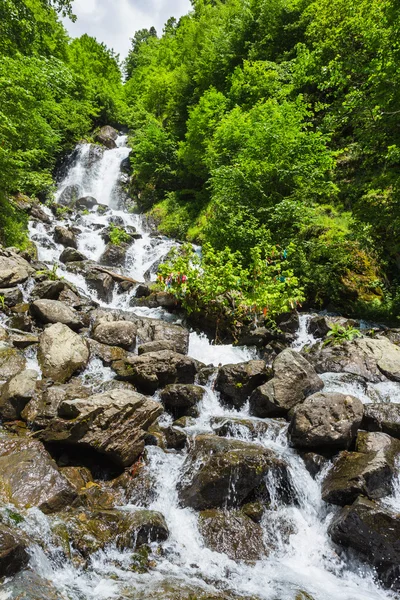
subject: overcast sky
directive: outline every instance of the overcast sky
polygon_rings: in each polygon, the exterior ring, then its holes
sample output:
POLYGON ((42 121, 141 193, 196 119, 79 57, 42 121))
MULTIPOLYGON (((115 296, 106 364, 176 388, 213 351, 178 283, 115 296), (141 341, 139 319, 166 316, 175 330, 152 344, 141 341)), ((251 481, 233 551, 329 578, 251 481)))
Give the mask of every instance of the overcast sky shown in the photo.
POLYGON ((69 19, 65 19, 64 23, 71 37, 78 37, 85 33, 95 37, 100 42, 104 42, 108 47, 113 49, 120 54, 121 58, 125 58, 130 46, 130 39, 138 29, 156 27, 158 33, 160 34, 165 23, 171 15, 178 18, 187 13, 191 8, 190 0, 73 0, 74 12, 77 16, 77 21, 73 24, 69 19))

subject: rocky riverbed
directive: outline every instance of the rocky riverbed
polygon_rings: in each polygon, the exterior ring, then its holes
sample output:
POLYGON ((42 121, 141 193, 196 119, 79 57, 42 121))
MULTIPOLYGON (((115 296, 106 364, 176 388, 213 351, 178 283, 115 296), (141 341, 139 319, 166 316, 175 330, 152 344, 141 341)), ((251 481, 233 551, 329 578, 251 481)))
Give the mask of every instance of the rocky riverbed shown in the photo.
POLYGON ((367 600, 397 598, 400 591, 400 332, 377 327, 367 329, 361 338, 335 345, 325 343, 332 324, 342 318, 292 313, 281 320, 279 332, 257 326, 243 333, 241 342, 252 347, 214 346, 203 336, 189 330, 168 294, 150 289, 158 264, 175 242, 158 236, 142 216, 126 212, 131 205, 123 190, 128 149, 124 140, 107 128, 99 145, 81 144, 67 163, 52 211, 35 203, 26 205, 31 221, 31 236, 39 253, 0 249, 0 295, 2 299, 0 338, 0 556, 1 599, 18 599, 309 600, 367 600), (121 245, 111 243, 110 233, 114 226, 127 233, 121 245))

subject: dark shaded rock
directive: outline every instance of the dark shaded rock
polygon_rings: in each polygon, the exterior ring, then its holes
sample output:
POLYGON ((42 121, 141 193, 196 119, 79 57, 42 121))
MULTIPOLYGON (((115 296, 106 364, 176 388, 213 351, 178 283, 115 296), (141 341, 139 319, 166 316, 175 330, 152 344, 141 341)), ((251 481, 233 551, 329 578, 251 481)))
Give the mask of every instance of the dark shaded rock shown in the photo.
POLYGON ((151 290, 149 286, 145 284, 139 284, 136 289, 135 296, 137 298, 142 298, 147 297, 151 294, 151 290))
MULTIPOLYGON (((64 281, 60 280, 53 281, 51 280, 46 280, 36 284, 32 291, 32 297, 36 299, 44 299, 57 300, 62 291, 68 286, 64 281)), ((66 249, 67 252, 70 249, 66 249)), ((71 251, 75 252, 74 250, 71 251)))
POLYGON ((392 490, 393 477, 395 473, 395 458, 400 452, 400 442, 383 433, 375 433, 359 432, 357 439, 356 452, 342 452, 324 480, 322 487, 322 498, 327 502, 343 506, 352 503, 360 495, 366 496, 372 499, 378 499, 389 495, 392 490))
POLYGON ((87 257, 79 251, 77 249, 70 247, 68 247, 64 249, 64 250, 61 254, 59 259, 61 263, 65 264, 69 262, 73 262, 86 261, 87 257))
POLYGON ((71 503, 76 496, 75 491, 66 478, 61 475, 55 463, 45 450, 40 442, 27 438, 0 437, 0 496, 4 502, 10 502, 21 508, 36 507, 46 513, 52 513, 60 510, 71 503))
POLYGON ((169 384, 176 383, 193 384, 200 364, 195 360, 183 355, 169 351, 163 351, 145 354, 141 356, 129 355, 125 360, 113 362, 112 367, 120 380, 132 382, 138 389, 144 393, 153 394, 157 389, 162 388, 169 384))
POLYGON ((225 365, 219 369, 215 385, 215 389, 219 392, 223 401, 227 404, 236 408, 242 407, 253 390, 267 381, 271 375, 270 371, 267 367, 265 362, 260 360, 253 360, 246 362, 233 365, 225 365))
POLYGON ((90 209, 94 207, 98 204, 97 200, 93 197, 89 196, 79 198, 76 202, 76 205, 75 205, 78 210, 83 209, 90 209))
POLYGON ((23 295, 21 290, 17 286, 12 288, 5 288, 1 289, 2 303, 4 302, 4 305, 8 307, 13 307, 19 304, 23 301, 23 295))
POLYGON ((292 312, 280 314, 276 322, 278 328, 282 331, 286 333, 295 334, 298 330, 300 325, 299 314, 295 311, 290 311, 292 312))
POLYGON ((64 383, 76 372, 82 369, 87 365, 90 354, 87 342, 74 332, 67 326, 61 323, 57 323, 49 327, 40 335, 39 342, 38 359, 44 376, 52 379, 58 383, 64 383))
POLYGON ((108 274, 103 272, 97 271, 90 271, 85 274, 85 278, 88 286, 97 292, 99 299, 104 301, 108 303, 112 301, 113 296, 113 292, 115 285, 113 278, 108 274))
POLYGON ((312 452, 300 453, 305 465, 307 470, 314 479, 326 465, 328 461, 328 459, 322 455, 312 452))
POLYGON ((361 427, 368 431, 380 431, 398 439, 400 439, 400 404, 388 403, 377 403, 375 404, 368 404, 364 405, 364 415, 361 427))
POLYGON ((263 531, 261 527, 250 518, 241 512, 236 511, 208 510, 200 513, 199 518, 199 530, 207 547, 217 552, 226 554, 231 560, 251 562, 258 560, 267 554, 263 541, 263 531))
POLYGON ((183 506, 189 506, 197 510, 222 507, 233 507, 242 504, 253 490, 263 482, 267 473, 273 474, 277 479, 281 479, 287 483, 287 465, 270 450, 260 446, 236 440, 227 439, 211 435, 199 435, 192 441, 188 456, 184 464, 182 477, 178 487, 180 501, 183 506))
POLYGON ((31 400, 35 393, 36 387, 36 381, 38 377, 38 373, 33 370, 26 370, 19 373, 7 381, 7 382, 1 391, 0 402, 0 418, 4 420, 15 420, 20 418, 21 414, 27 403, 31 400))
POLYGON ((128 321, 114 321, 112 322, 100 322, 94 329, 93 336, 95 340, 103 344, 106 344, 112 346, 119 346, 128 350, 134 349, 136 341, 137 327, 135 323, 128 321))
POLYGON ((121 503, 130 503, 137 506, 147 507, 157 498, 157 488, 156 481, 153 474, 143 460, 139 459, 130 469, 126 471, 112 482, 112 488, 121 493, 123 499, 121 503))
POLYGON ((10 528, 4 525, 0 524, 0 578, 14 575, 28 564, 29 560, 29 555, 27 551, 27 546, 25 541, 10 528))
POLYGON ((116 148, 116 141, 118 137, 118 133, 113 127, 106 125, 108 126, 103 126, 95 136, 95 141, 103 145, 108 149, 112 149, 116 148))
POLYGON ((377 571, 384 583, 389 586, 393 585, 395 589, 399 589, 400 539, 400 516, 384 508, 375 502, 360 496, 351 506, 347 506, 335 517, 329 528, 329 533, 334 542, 347 548, 353 549, 369 562, 377 571))
POLYGON ((46 324, 53 324, 60 323, 66 325, 72 329, 76 330, 82 328, 83 324, 80 316, 78 312, 58 300, 42 299, 34 302, 31 306, 30 310, 35 319, 41 323, 46 324))
POLYGON ((72 400, 76 398, 87 398, 94 394, 89 387, 85 387, 78 379, 76 379, 67 384, 52 385, 52 381, 46 381, 38 382, 36 392, 33 398, 26 406, 21 415, 24 420, 30 423, 34 429, 45 429, 49 424, 51 420, 57 417, 59 405, 66 400, 72 400))
POLYGON ((121 293, 126 293, 132 290, 135 284, 133 282, 127 281, 123 281, 118 284, 118 293, 123 294, 121 293))
POLYGON ((98 262, 102 265, 116 267, 120 267, 124 265, 129 244, 123 243, 117 245, 109 243, 100 258, 98 262))
POLYGON ((98 453, 105 455, 118 466, 126 467, 131 465, 143 452, 145 432, 148 428, 162 413, 162 408, 160 404, 133 391, 117 390, 94 395, 88 398, 62 401, 58 407, 58 418, 52 420, 47 429, 38 432, 38 438, 47 443, 85 448, 89 448, 98 453))
POLYGON ((313 335, 317 338, 322 338, 326 336, 331 330, 333 325, 339 325, 346 328, 350 326, 358 328, 359 326, 359 322, 355 320, 342 317, 337 317, 333 316, 329 317, 316 315, 310 319, 307 329, 309 333, 313 335))
POLYGON ((304 403, 295 407, 289 430, 291 444, 298 448, 336 450, 349 448, 355 438, 363 417, 363 406, 360 400, 352 396, 336 393, 329 393, 319 392, 307 398, 304 403))
POLYGON ((273 364, 273 371, 274 377, 268 382, 254 390, 250 397, 250 413, 260 418, 271 417, 281 417, 286 416, 290 409, 304 400, 308 396, 317 392, 323 388, 324 384, 320 377, 316 374, 315 370, 309 362, 298 353, 291 349, 287 349, 278 355, 273 364))
POLYGON ((30 215, 32 219, 35 219, 47 224, 51 224, 52 223, 52 219, 38 204, 34 204, 30 210, 30 215))
POLYGON ((76 236, 72 230, 61 226, 57 226, 54 231, 54 238, 55 242, 64 246, 76 249, 77 247, 77 243, 76 236))
POLYGON ((167 426, 169 427, 161 428, 161 430, 165 438, 166 448, 171 449, 180 450, 184 448, 186 444, 187 440, 187 435, 181 428, 172 426, 167 426))
POLYGON ((58 204, 64 207, 71 207, 75 205, 76 200, 80 197, 81 193, 81 189, 79 185, 73 184, 74 185, 69 185, 65 187, 60 196, 58 200, 58 204))
POLYGON ((176 419, 186 415, 188 410, 195 406, 204 398, 205 390, 199 386, 193 385, 172 384, 167 386, 161 393, 161 400, 167 410, 171 412, 176 419))

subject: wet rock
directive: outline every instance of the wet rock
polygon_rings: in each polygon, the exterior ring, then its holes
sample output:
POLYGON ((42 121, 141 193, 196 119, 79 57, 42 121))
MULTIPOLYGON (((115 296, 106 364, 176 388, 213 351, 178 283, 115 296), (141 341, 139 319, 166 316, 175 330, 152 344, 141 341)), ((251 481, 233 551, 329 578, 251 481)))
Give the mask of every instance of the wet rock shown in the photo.
MULTIPOLYGON (((150 292, 151 293, 144 295, 140 296, 136 296, 136 298, 140 298, 139 306, 145 306, 149 308, 159 308, 159 307, 171 310, 176 309, 179 303, 175 297, 171 294, 167 292, 150 292)), ((150 283, 151 277, 151 273, 148 273, 147 277, 145 273, 145 280, 150 283)), ((135 306, 139 303, 132 298, 131 305, 135 306)))
POLYGON ((314 366, 318 373, 333 372, 344 372, 360 376, 369 381, 374 383, 387 380, 400 381, 400 348, 384 337, 378 336, 374 338, 362 338, 336 345, 324 346, 320 344, 313 347, 307 354, 307 358, 314 366))
POLYGON ((34 270, 30 264, 26 260, 10 249, 0 250, 0 288, 9 288, 25 282, 34 272, 34 270))
POLYGON ((286 333, 294 334, 298 331, 300 324, 299 314, 295 310, 290 312, 281 314, 277 319, 277 328, 286 333))
POLYGON ((81 189, 79 185, 73 184, 74 185, 69 185, 65 187, 60 196, 58 200, 58 204, 64 207, 70 207, 74 206, 76 201, 81 195, 81 189))
POLYGON ((91 339, 87 340, 89 347, 91 356, 95 356, 101 359, 103 363, 107 366, 111 365, 114 361, 123 360, 127 357, 127 352, 123 348, 116 346, 111 346, 103 344, 91 339))
POLYGON ((233 560, 250 562, 258 560, 267 554, 263 541, 263 531, 260 525, 241 512, 236 511, 208 510, 200 513, 199 518, 199 530, 207 547, 214 551, 225 554, 233 560))
POLYGON ((122 294, 131 291, 134 287, 135 284, 133 282, 127 281, 123 281, 118 284, 118 293, 122 294))
POLYGON ((126 255, 130 244, 122 243, 118 245, 109 243, 100 258, 99 261, 100 264, 105 266, 120 267, 124 265, 126 259, 126 255))
POLYGON ((26 360, 22 353, 8 345, 3 342, 0 342, 0 381, 6 380, 14 376, 21 371, 25 369, 26 364, 26 360))
POLYGON ((2 591, 7 599, 8 600, 64 600, 65 597, 55 588, 51 582, 43 578, 39 574, 29 570, 24 570, 10 580, 7 581, 2 584, 2 591))
POLYGON ((0 437, 0 496, 4 502, 10 502, 21 508, 36 507, 46 513, 52 513, 60 510, 71 503, 76 496, 75 491, 66 478, 62 476, 54 462, 45 450, 40 442, 27 438, 0 437))
POLYGON ((59 259, 61 263, 75 262, 86 261, 87 257, 79 251, 77 249, 70 247, 68 247, 64 249, 64 250, 61 254, 59 259))
POLYGON ((172 413, 176 419, 186 415, 188 410, 196 406, 204 398, 205 391, 202 387, 195 385, 172 384, 167 386, 161 393, 161 400, 166 409, 172 413))
POLYGON ((242 407, 253 390, 267 381, 270 376, 270 372, 264 361, 258 360, 252 360, 247 362, 233 365, 225 365, 219 369, 215 385, 215 389, 220 393, 222 399, 225 403, 238 409, 242 407))
POLYGON ((181 428, 172 426, 160 428, 165 438, 165 444, 167 449, 181 450, 185 447, 187 440, 187 435, 181 428))
POLYGON ((20 534, 18 534, 10 528, 4 525, 0 524, 0 578, 14 575, 28 564, 29 560, 29 555, 27 551, 27 547, 26 542, 22 539, 20 534))
POLYGON ((36 299, 44 299, 57 300, 62 292, 67 286, 66 282, 60 280, 54 281, 50 280, 46 280, 36 284, 32 291, 32 297, 36 299))
POLYGON ((95 136, 95 141, 101 144, 107 148, 112 149, 116 148, 116 141, 118 137, 118 133, 113 127, 106 125, 108 126, 103 126, 95 136))
MULTIPOLYGON (((219 590, 217 591, 211 591, 209 586, 203 587, 194 583, 188 583, 186 579, 183 581, 179 578, 173 579, 172 577, 155 583, 147 585, 145 589, 136 589, 132 595, 127 592, 126 600, 260 600, 253 596, 249 597, 239 596, 237 594, 219 590)), ((304 596, 304 600, 308 600, 304 596)))
POLYGON ((319 392, 307 398, 304 403, 295 407, 289 430, 291 444, 298 448, 323 449, 331 450, 348 449, 354 440, 363 417, 363 406, 360 400, 352 396, 336 393, 329 393, 319 392))
POLYGON ((114 541, 120 549, 135 549, 144 544, 165 541, 170 534, 164 518, 161 513, 149 510, 123 511, 114 510, 92 511, 82 510, 75 514, 65 513, 62 518, 66 525, 71 545, 86 558, 114 541))
POLYGON ((332 522, 329 528, 329 533, 334 542, 346 548, 350 548, 357 552, 371 564, 376 569, 382 580, 388 586, 393 585, 394 589, 399 588, 400 541, 400 519, 399 515, 364 497, 360 497, 350 506, 346 506, 332 522))
MULTIPOLYGON (((153 342, 168 342, 171 347, 170 349, 174 352, 183 354, 187 354, 189 347, 189 331, 181 326, 172 324, 165 322, 154 320, 151 324, 151 337, 153 342)), ((139 330, 139 334, 142 340, 143 339, 141 330, 139 330)))
POLYGON ((112 346, 119 346, 128 350, 134 349, 136 341, 137 327, 135 323, 128 321, 114 321, 112 322, 100 322, 94 329, 93 336, 95 340, 103 344, 106 344, 112 346))
POLYGON ((122 495, 121 503, 130 503, 137 506, 145 507, 150 505, 157 497, 156 481, 152 472, 140 458, 135 464, 112 482, 112 488, 122 495))
POLYGON ((143 298, 147 297, 151 294, 151 290, 149 286, 150 285, 143 284, 139 284, 136 289, 135 296, 137 298, 143 298))
POLYGON ((66 478, 76 491, 78 493, 82 491, 86 487, 88 483, 93 482, 93 478, 91 473, 89 469, 85 467, 64 467, 60 469, 61 474, 66 478))
POLYGON ((55 242, 64 246, 76 249, 77 247, 77 242, 75 234, 72 230, 61 226, 57 226, 54 231, 54 238, 55 242))
POLYGON ((65 325, 61 323, 57 323, 47 328, 40 336, 39 341, 38 360, 44 376, 52 379, 58 383, 64 383, 76 372, 83 369, 87 365, 90 353, 87 342, 65 325))
POLYGON ((290 409, 302 402, 306 397, 319 391, 324 387, 324 383, 315 371, 311 364, 298 353, 291 349, 287 349, 278 355, 273 364, 273 377, 271 380, 254 390, 250 397, 250 413, 258 417, 264 418, 269 417, 281 417, 286 416, 290 409))
POLYGON ((143 453, 144 446, 145 430, 162 414, 162 408, 160 404, 133 391, 116 389, 112 391, 94 395, 88 398, 62 401, 58 408, 58 418, 52 420, 47 429, 38 432, 38 438, 47 443, 86 448, 106 456, 118 466, 125 467, 130 465, 143 453))
POLYGON ((178 487, 179 495, 181 504, 199 510, 223 507, 233 507, 242 504, 250 494, 263 481, 268 472, 277 478, 287 481, 287 465, 270 450, 260 446, 237 440, 227 439, 211 435, 199 435, 191 443, 189 453, 183 467, 182 477, 178 487))
POLYGON ((87 283, 89 287, 97 292, 99 299, 105 302, 110 303, 113 297, 113 292, 115 285, 113 278, 108 274, 103 272, 97 271, 90 271, 85 273, 85 278, 87 283))
POLYGON ((163 351, 145 354, 141 356, 129 355, 126 360, 113 362, 112 366, 119 379, 133 383, 142 393, 153 394, 158 389, 174 383, 193 384, 200 364, 195 360, 183 355, 169 351, 163 351))
POLYGON ((60 323, 66 325, 72 329, 76 330, 82 328, 83 324, 80 316, 75 309, 69 307, 60 301, 47 299, 36 300, 32 305, 30 309, 32 314, 37 321, 44 324, 53 324, 60 323))
POLYGON ((254 502, 250 502, 244 505, 241 510, 242 513, 247 516, 256 523, 260 523, 265 512, 265 507, 259 500, 254 502))
POLYGON ((383 433, 375 433, 359 432, 357 440, 356 452, 342 452, 325 479, 322 488, 322 498, 327 502, 343 506, 352 503, 360 495, 366 496, 372 499, 378 499, 389 495, 392 490, 393 477, 395 473, 395 458, 400 452, 400 442, 383 433))
POLYGON ((58 408, 63 401, 78 398, 87 398, 93 394, 92 390, 84 385, 78 380, 72 380, 69 384, 52 385, 52 381, 43 381, 38 383, 35 396, 26 406, 21 415, 24 420, 28 422, 35 429, 45 429, 49 424, 51 420, 57 417, 58 412, 58 408), (39 386, 42 388, 40 391, 39 386))
POLYGON ((23 299, 23 295, 21 290, 17 287, 13 288, 4 288, 0 290, 3 298, 4 305, 8 307, 13 307, 21 303, 23 299))
POLYGON ((306 469, 314 479, 318 475, 328 462, 327 458, 320 454, 312 452, 305 452, 300 454, 304 462, 306 469))
POLYGON ((1 391, 0 400, 0 418, 4 420, 15 420, 20 418, 21 414, 27 403, 31 400, 35 393, 36 387, 36 381, 38 377, 38 373, 34 370, 26 370, 19 373, 7 381, 7 382, 1 391))
POLYGON ((329 317, 316 315, 310 319, 307 329, 310 334, 317 338, 324 338, 331 330, 333 325, 339 325, 343 327, 359 327, 359 322, 352 319, 348 319, 343 317, 329 317))
POLYGON ((51 224, 53 220, 50 215, 47 214, 39 205, 35 204, 36 205, 33 205, 30 211, 30 215, 32 219, 35 219, 42 222, 47 224, 51 224))
POLYGON ((380 431, 400 440, 400 404, 388 403, 377 403, 375 404, 366 404, 364 407, 364 415, 361 427, 368 431, 380 431))
POLYGON ((255 440, 269 432, 273 431, 277 438, 278 435, 286 425, 285 421, 272 420, 264 421, 253 419, 248 419, 237 417, 215 417, 210 421, 215 434, 224 437, 229 437, 255 440))
POLYGON ((78 210, 90 209, 95 207, 98 203, 96 199, 94 197, 90 196, 80 197, 76 202, 76 205, 75 205, 78 210))

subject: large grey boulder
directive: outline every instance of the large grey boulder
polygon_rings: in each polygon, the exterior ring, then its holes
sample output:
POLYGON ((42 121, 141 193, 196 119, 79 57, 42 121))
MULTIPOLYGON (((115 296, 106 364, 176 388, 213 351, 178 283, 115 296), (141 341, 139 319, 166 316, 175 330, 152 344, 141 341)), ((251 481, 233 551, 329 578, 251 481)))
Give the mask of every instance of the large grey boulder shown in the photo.
POLYGON ((203 399, 205 392, 204 388, 196 385, 191 385, 173 384, 167 386, 161 393, 161 400, 166 409, 172 413, 176 419, 177 419, 185 415, 203 399))
POLYGON ((362 428, 368 431, 380 431, 400 440, 400 404, 390 403, 377 403, 375 404, 366 404, 364 407, 364 415, 362 423, 362 428))
POLYGON ((35 319, 41 323, 46 324, 50 324, 61 323, 73 329, 80 329, 83 325, 80 315, 76 310, 57 300, 45 299, 35 301, 31 306, 30 310, 35 319))
POLYGON ((46 513, 50 513, 58 511, 69 505, 76 496, 76 492, 66 478, 62 476, 55 464, 40 442, 27 438, 0 437, 0 497, 3 502, 9 502, 20 508, 36 507, 46 513))
POLYGON ((27 261, 12 250, 7 249, 5 250, 1 250, 0 255, 0 288, 7 288, 12 287, 25 282, 34 273, 34 269, 32 267, 27 261))
POLYGON ((350 506, 346 506, 334 519, 329 528, 329 533, 334 542, 357 552, 375 568, 383 582, 387 585, 399 590, 400 558, 400 516, 379 504, 364 497, 360 497, 350 506))
POLYGON ((161 351, 141 355, 143 356, 129 355, 125 360, 113 362, 112 367, 117 375, 118 379, 131 382, 136 386, 138 390, 146 394, 153 394, 158 389, 174 383, 193 384, 197 372, 202 365, 195 360, 184 355, 169 351, 161 351))
POLYGON ((225 511, 213 509, 201 512, 199 515, 199 530, 207 547, 217 552, 226 554, 231 560, 251 562, 258 560, 267 554, 263 541, 263 531, 260 525, 244 514, 239 511, 225 511))
POLYGON ((125 264, 126 256, 127 252, 129 248, 129 244, 125 243, 115 244, 109 243, 106 247, 99 260, 99 262, 101 265, 113 267, 121 267, 125 264))
POLYGON ((73 374, 82 369, 87 365, 90 354, 87 342, 67 326, 61 323, 57 323, 47 328, 40 336, 39 340, 38 359, 44 376, 52 379, 58 383, 65 383, 73 374))
POLYGON ((27 404, 34 396, 36 389, 36 382, 38 378, 38 373, 34 370, 26 370, 19 373, 7 381, 1 391, 0 400, 0 418, 4 420, 15 420, 21 418, 21 413, 27 404))
POLYGON ((212 508, 240 506, 255 488, 261 484, 268 473, 282 481, 282 488, 287 485, 288 474, 286 463, 275 455, 273 451, 257 445, 237 440, 223 438, 211 435, 199 435, 192 441, 188 456, 183 466, 182 476, 178 488, 180 501, 183 506, 188 506, 197 510, 203 510, 212 508))
POLYGON ((76 249, 72 247, 66 247, 61 254, 59 258, 60 262, 65 264, 71 262, 75 262, 86 261, 87 257, 82 253, 76 249))
POLYGON ((73 184, 65 187, 60 196, 57 203, 64 207, 73 207, 78 198, 81 196, 81 187, 77 184, 73 184))
POLYGON ((267 381, 271 376, 270 370, 267 367, 265 362, 261 360, 252 360, 244 363, 225 365, 219 369, 215 384, 215 388, 220 394, 223 401, 229 405, 239 409, 243 406, 254 389, 267 381))
POLYGON ((119 466, 124 467, 129 466, 143 453, 146 430, 159 416, 164 411, 160 404, 133 391, 116 389, 111 391, 81 399, 65 400, 58 405, 58 417, 51 420, 47 428, 38 432, 38 438, 47 443, 64 445, 76 447, 87 448, 106 456, 119 466))
POLYGON ((331 393, 319 392, 307 398, 302 404, 295 406, 289 429, 290 439, 293 446, 300 448, 329 450, 333 451, 343 449, 348 449, 355 438, 363 417, 363 405, 360 400, 352 396, 338 393, 331 393))
POLYGON ((57 226, 54 231, 54 238, 55 242, 64 246, 76 249, 77 247, 77 242, 75 233, 70 229, 61 226, 57 226))
POLYGON ((137 330, 137 325, 133 322, 120 320, 122 321, 104 322, 100 322, 95 328, 93 334, 94 339, 99 342, 111 346, 119 346, 127 350, 131 350, 135 347, 137 330))
POLYGON ((396 472, 395 461, 396 457, 400 452, 400 442, 383 433, 375 433, 359 432, 357 437, 356 452, 341 452, 333 467, 323 481, 322 490, 322 497, 327 502, 343 506, 352 503, 358 496, 363 495, 373 499, 378 499, 388 495, 392 492, 393 478, 396 472))
POLYGON ((324 387, 324 383, 315 371, 311 364, 297 352, 290 349, 286 349, 278 355, 273 364, 273 372, 274 376, 271 380, 254 390, 250 397, 250 413, 260 418, 273 417, 281 417, 286 416, 290 409, 303 401, 306 397, 319 391, 324 387))
POLYGON ((29 555, 26 543, 22 537, 13 530, 5 525, 0 524, 0 578, 7 577, 14 575, 28 564, 29 560, 29 555))
POLYGON ((95 136, 95 141, 103 145, 109 149, 113 149, 117 147, 116 145, 116 141, 118 137, 118 132, 112 127, 107 125, 103 126, 95 136))

